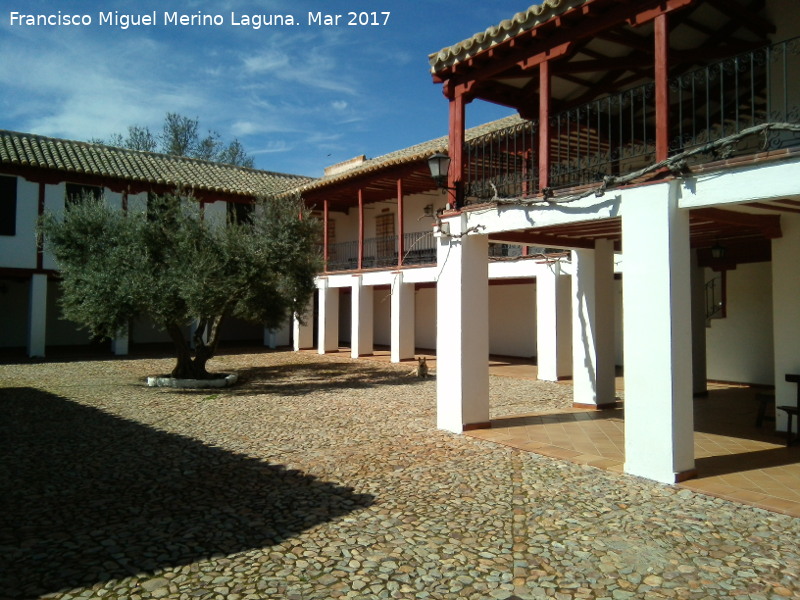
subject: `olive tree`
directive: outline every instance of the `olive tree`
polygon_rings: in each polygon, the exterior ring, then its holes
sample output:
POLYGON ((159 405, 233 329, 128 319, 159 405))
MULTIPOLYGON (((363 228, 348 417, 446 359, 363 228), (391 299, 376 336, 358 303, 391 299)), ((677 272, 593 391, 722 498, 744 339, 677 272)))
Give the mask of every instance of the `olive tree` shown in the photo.
POLYGON ((302 315, 314 291, 314 277, 322 266, 318 248, 319 222, 312 217, 300 198, 259 198, 246 219, 221 222, 204 217, 201 204, 190 198, 173 195, 159 197, 150 202, 146 212, 114 210, 101 199, 88 198, 69 205, 62 217, 46 213, 40 221, 39 231, 44 237, 46 248, 54 255, 62 275, 62 316, 86 327, 94 335, 113 337, 133 319, 146 316, 165 330, 174 344, 177 360, 172 376, 182 378, 209 378, 205 363, 215 354, 223 321, 230 316, 276 328, 294 314, 302 315), (196 324, 192 340, 185 333, 189 324, 196 324))

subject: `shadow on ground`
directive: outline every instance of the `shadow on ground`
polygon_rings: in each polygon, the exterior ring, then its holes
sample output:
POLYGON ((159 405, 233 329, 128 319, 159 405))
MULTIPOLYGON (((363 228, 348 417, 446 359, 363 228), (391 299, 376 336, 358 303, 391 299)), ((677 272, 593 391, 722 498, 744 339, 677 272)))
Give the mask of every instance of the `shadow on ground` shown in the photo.
POLYGON ((405 369, 401 368, 391 369, 366 362, 335 362, 325 360, 317 362, 292 363, 235 369, 240 379, 236 386, 224 389, 224 395, 278 394, 282 396, 302 395, 319 391, 323 389, 365 389, 389 385, 406 385, 422 383, 427 380, 411 375, 412 365, 405 369))
POLYGON ((228 554, 275 544, 308 528, 373 503, 374 498, 276 465, 269 464, 123 419, 32 388, 0 388, 0 597, 25 598, 149 572, 161 567, 181 565, 218 554, 228 554))

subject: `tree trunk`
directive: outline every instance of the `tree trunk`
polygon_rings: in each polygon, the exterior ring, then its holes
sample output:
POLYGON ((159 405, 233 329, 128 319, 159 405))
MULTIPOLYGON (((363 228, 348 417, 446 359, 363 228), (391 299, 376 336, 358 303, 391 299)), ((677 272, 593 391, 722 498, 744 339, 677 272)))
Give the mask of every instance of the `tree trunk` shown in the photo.
POLYGON ((166 325, 166 328, 174 344, 176 353, 176 365, 171 374, 173 378, 190 379, 207 379, 211 377, 206 368, 207 361, 215 355, 218 341, 222 316, 217 316, 210 319, 201 319, 193 339, 195 346, 194 357, 187 341, 180 327, 175 324, 166 325), (207 341, 203 334, 208 329, 207 341))
MULTIPOLYGON (((174 344, 176 356, 176 364, 171 373, 172 378, 187 379, 199 379, 204 378, 203 375, 198 375, 189 345, 180 327, 173 323, 165 326, 168 333, 174 344)), ((205 373, 205 361, 203 361, 202 372, 205 373)))

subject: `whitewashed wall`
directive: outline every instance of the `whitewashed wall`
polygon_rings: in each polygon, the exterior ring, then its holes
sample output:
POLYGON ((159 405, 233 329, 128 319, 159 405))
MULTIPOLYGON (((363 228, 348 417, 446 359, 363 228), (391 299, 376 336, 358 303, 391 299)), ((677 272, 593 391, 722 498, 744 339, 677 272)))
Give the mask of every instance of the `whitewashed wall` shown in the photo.
POLYGON ((15 279, 0 279, 0 347, 9 348, 15 348, 24 347, 27 342, 27 324, 29 288, 29 282, 15 279))
POLYGON ((10 268, 22 268, 31 269, 36 268, 37 249, 34 231, 38 215, 38 184, 27 181, 21 177, 17 177, 17 199, 16 232, 15 236, 0 236, 0 266, 10 268))
MULTIPOLYGON (((736 269, 727 272, 727 318, 711 320, 711 327, 706 329, 707 351, 707 375, 709 379, 716 380, 749 383, 774 384, 774 372, 772 320, 772 279, 770 263, 739 264, 736 269)), ((715 274, 707 269, 706 281, 710 280, 715 274)))
POLYGON ((491 354, 519 357, 532 357, 536 355, 536 299, 535 284, 489 285, 489 350, 491 354))
POLYGON ((374 336, 374 345, 391 346, 391 289, 378 288, 374 292, 373 300, 374 336))

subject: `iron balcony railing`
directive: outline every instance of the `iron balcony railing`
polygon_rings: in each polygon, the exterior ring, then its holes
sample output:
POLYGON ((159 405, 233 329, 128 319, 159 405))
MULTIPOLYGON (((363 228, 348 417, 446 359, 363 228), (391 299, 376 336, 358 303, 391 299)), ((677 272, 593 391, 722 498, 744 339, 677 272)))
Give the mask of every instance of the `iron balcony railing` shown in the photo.
MULTIPOLYGON (((398 266, 398 236, 381 236, 383 237, 365 238, 364 243, 363 260, 362 269, 390 268, 398 266)), ((404 250, 402 266, 436 264, 436 246, 432 231, 424 232, 405 233, 403 246, 404 250)), ((358 270, 358 241, 349 241, 330 244, 328 250, 327 272, 358 270)))
MULTIPOLYGON (((752 126, 764 123, 800 123, 800 37, 729 58, 675 76, 669 80, 669 148, 672 155, 731 138, 731 143, 694 155, 692 161, 704 161, 735 155, 746 155, 762 150, 800 145, 800 135, 773 129, 766 136, 737 139, 731 137, 752 126)), ((551 115, 549 187, 568 187, 600 181, 607 175, 624 175, 655 163, 656 117, 654 83, 648 83, 551 115)), ((465 184, 467 202, 483 202, 498 198, 524 197, 539 193, 538 126, 534 120, 468 141, 465 147, 465 184)))
MULTIPOLYGON (((404 233, 404 253, 401 266, 414 266, 435 265, 437 261, 437 252, 436 241, 432 232, 404 233)), ((395 268, 398 264, 396 249, 398 239, 395 235, 385 237, 364 239, 363 269, 395 268)), ((329 246, 327 272, 346 271, 358 270, 358 241, 334 243, 329 246)), ((524 246, 516 244, 489 243, 488 259, 492 260, 513 259, 525 256, 524 246)), ((528 247, 527 256, 540 256, 550 251, 546 248, 528 247)))

